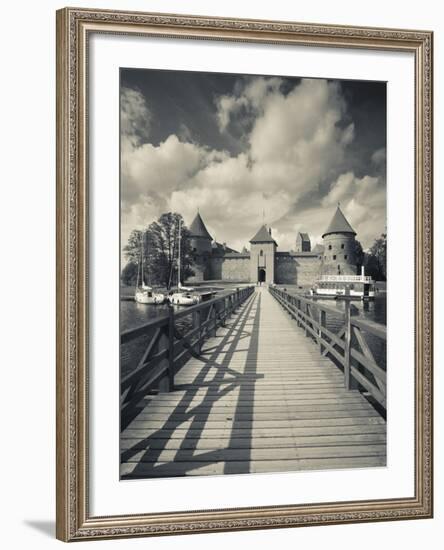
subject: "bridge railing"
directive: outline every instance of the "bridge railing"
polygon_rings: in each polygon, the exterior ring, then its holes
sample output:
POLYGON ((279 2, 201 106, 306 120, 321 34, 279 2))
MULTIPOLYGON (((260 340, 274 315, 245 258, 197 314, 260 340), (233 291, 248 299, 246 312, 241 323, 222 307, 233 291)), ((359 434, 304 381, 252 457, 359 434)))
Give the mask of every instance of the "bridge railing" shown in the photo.
POLYGON ((236 310, 254 291, 254 286, 241 288, 204 302, 176 311, 170 306, 163 316, 149 321, 140 326, 122 332, 120 338, 121 348, 121 382, 120 386, 121 398, 121 413, 122 425, 126 423, 142 399, 151 392, 168 392, 174 390, 174 375, 190 356, 199 356, 203 342, 209 337, 215 335, 217 328, 224 325, 226 321, 236 310))
POLYGON ((305 331, 305 335, 313 338, 318 344, 321 355, 330 355, 343 370, 344 376, 344 384, 347 389, 360 388, 368 392, 385 410, 387 393, 386 388, 386 370, 376 361, 368 341, 368 335, 382 341, 386 346, 386 326, 372 321, 356 318, 351 315, 351 305, 350 300, 344 300, 344 312, 316 301, 299 295, 294 295, 276 287, 269 287, 270 292, 305 331), (338 333, 328 328, 328 315, 340 318, 343 323, 338 333))

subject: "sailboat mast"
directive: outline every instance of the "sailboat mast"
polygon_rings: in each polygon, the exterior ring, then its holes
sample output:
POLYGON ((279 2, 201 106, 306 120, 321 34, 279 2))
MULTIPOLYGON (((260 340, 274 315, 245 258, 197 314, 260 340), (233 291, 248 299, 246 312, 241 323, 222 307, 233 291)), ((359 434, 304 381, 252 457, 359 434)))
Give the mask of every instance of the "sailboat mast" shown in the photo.
POLYGON ((142 230, 141 252, 141 277, 142 287, 144 287, 144 230, 142 230))
POLYGON ((181 273, 180 274, 181 264, 181 219, 179 219, 179 227, 178 246, 178 289, 180 289, 181 281, 180 277, 181 273))
POLYGON ((139 257, 137 260, 137 270, 136 287, 136 291, 139 287, 139 270, 140 266, 139 257))

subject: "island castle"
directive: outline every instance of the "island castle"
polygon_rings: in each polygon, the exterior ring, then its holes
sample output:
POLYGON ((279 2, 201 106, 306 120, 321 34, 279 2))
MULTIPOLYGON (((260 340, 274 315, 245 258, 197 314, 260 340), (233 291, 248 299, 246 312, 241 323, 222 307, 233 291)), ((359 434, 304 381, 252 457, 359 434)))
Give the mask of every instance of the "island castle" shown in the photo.
POLYGON ((356 234, 338 206, 328 227, 322 236, 324 245, 316 245, 312 251, 309 235, 305 233, 298 233, 295 240, 295 251, 277 251, 278 245, 272 235, 271 229, 264 224, 250 240, 250 252, 246 248, 239 252, 215 241, 209 233, 199 212, 194 219, 190 227, 190 237, 193 256, 193 267, 194 275, 187 280, 191 282, 199 282, 209 280, 217 280, 237 282, 289 284, 297 285, 302 287, 311 286, 320 275, 343 275, 356 274, 355 239, 356 234))

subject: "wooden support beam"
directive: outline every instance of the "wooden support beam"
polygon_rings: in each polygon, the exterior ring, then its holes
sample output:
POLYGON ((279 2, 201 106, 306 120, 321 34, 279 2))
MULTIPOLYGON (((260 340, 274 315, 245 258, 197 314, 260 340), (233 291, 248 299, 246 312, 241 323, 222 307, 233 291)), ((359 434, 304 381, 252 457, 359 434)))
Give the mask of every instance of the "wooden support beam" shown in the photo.
POLYGON ((319 310, 319 339, 318 337, 319 350, 321 354, 322 355, 326 347, 322 345, 322 343, 324 338, 323 331, 325 329, 326 325, 326 312, 322 310, 319 310))
POLYGON ((168 335, 168 348, 169 352, 168 359, 168 391, 170 392, 174 390, 174 327, 174 310, 172 306, 170 306, 169 309, 168 335))
MULTIPOLYGON (((345 388, 351 390, 351 384, 350 361, 351 357, 350 353, 351 345, 351 335, 350 314, 351 316, 350 307, 350 302, 347 298, 345 301, 345 316, 344 349, 344 382, 345 388)), ((349 289, 346 289, 346 294, 349 293, 349 289)))

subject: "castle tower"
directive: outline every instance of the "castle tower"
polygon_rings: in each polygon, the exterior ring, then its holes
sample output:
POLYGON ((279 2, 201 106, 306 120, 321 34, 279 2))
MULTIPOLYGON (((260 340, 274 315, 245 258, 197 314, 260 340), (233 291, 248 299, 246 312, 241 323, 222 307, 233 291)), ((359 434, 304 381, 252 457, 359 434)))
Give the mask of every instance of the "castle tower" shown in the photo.
POLYGON ((201 217, 199 211, 190 226, 190 242, 194 260, 192 268, 195 273, 193 277, 189 278, 189 281, 201 281, 209 278, 210 262, 209 260, 212 253, 212 238, 207 229, 201 217))
POLYGON ((311 250, 311 244, 309 236, 307 233, 303 233, 299 232, 296 239, 296 252, 310 252, 311 250))
POLYGON ((326 231, 322 236, 324 243, 324 250, 322 272, 323 275, 352 275, 356 274, 355 239, 356 232, 352 228, 338 205, 337 209, 326 231))
POLYGON ((250 253, 250 282, 255 283, 274 283, 275 279, 275 256, 277 244, 271 236, 271 229, 268 229, 264 224, 250 241, 251 246, 250 253))
POLYGON ((211 254, 212 248, 212 238, 207 229, 201 217, 199 211, 195 217, 190 227, 190 240, 192 249, 197 255, 206 253, 211 254))

